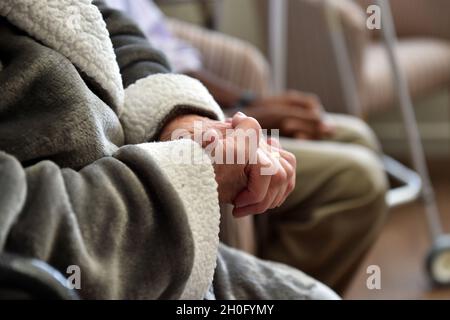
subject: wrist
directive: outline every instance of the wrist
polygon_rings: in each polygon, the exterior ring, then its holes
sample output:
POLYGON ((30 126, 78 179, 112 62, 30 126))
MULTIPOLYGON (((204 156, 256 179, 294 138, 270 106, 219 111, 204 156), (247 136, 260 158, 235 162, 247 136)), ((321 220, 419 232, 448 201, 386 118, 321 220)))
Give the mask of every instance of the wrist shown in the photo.
POLYGON ((258 100, 258 97, 254 92, 246 90, 248 91, 243 91, 239 97, 231 106, 228 111, 233 114, 237 112, 245 110, 246 107, 251 106, 254 102, 258 100))
POLYGON ((175 130, 180 129, 185 129, 186 131, 190 131, 189 129, 193 130, 193 126, 196 121, 204 121, 205 117, 194 114, 189 114, 185 115, 181 115, 174 118, 167 123, 163 128, 159 136, 159 141, 168 141, 173 140, 172 136, 175 130))

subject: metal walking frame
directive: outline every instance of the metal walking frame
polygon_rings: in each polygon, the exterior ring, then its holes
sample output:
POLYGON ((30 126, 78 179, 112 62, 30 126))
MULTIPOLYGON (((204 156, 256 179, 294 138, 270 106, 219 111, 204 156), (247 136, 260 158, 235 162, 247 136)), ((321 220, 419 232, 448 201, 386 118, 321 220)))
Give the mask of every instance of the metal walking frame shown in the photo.
MULTIPOLYGON (((401 182, 402 186, 390 189, 387 193, 386 198, 387 204, 392 208, 418 200, 423 202, 429 231, 432 238, 433 244, 426 259, 426 265, 429 276, 436 285, 450 285, 450 236, 443 233, 441 220, 433 189, 426 164, 425 156, 419 131, 407 82, 399 63, 395 50, 397 40, 390 6, 387 0, 375 0, 381 10, 382 28, 382 37, 391 67, 397 98, 400 108, 402 120, 406 131, 407 141, 414 170, 410 169, 391 157, 384 154, 382 158, 386 172, 392 177, 401 182)), ((348 52, 343 29, 340 19, 329 0, 325 0, 326 19, 331 37, 332 45, 338 66, 345 99, 351 114, 361 117, 362 113, 357 87, 357 83, 351 65, 350 56, 348 52)), ((274 90, 279 90, 285 88, 286 55, 287 23, 287 0, 269 0, 269 52, 275 77, 274 90)))

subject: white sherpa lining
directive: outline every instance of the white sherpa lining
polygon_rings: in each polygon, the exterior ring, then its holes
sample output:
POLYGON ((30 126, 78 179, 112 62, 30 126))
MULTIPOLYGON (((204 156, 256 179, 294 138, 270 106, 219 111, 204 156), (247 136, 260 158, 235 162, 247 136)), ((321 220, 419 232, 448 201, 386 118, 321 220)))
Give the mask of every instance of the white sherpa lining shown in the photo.
POLYGON ((95 81, 112 96, 117 107, 121 107, 123 103, 123 87, 120 74, 112 44, 102 16, 97 7, 92 4, 92 0, 0 0, 0 15, 3 16, 13 24, 46 45, 62 54, 87 75, 95 81))
POLYGON ((216 115, 218 119, 223 120, 224 116, 220 108, 208 91, 198 80, 183 75, 169 74, 156 74, 139 80, 125 90, 125 107, 121 119, 124 129, 127 143, 138 143, 151 140, 155 134, 159 124, 163 121, 168 114, 178 107, 188 107, 199 110, 209 111, 216 115))
POLYGON ((137 145, 157 161, 163 173, 178 192, 186 212, 194 242, 194 257, 193 268, 181 299, 203 299, 212 281, 216 264, 217 253, 219 242, 219 232, 220 212, 218 200, 217 185, 214 172, 210 159, 199 145, 191 140, 183 140, 161 143, 148 143, 137 145), (197 159, 203 159, 195 164, 180 161, 180 152, 191 155, 197 159))

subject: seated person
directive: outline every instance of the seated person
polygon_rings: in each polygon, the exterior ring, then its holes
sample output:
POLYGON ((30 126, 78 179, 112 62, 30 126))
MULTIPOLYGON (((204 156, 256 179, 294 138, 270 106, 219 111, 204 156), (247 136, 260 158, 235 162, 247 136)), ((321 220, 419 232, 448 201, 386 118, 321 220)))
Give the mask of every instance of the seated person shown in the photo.
POLYGON ((219 77, 203 67, 202 55, 189 43, 183 41, 173 35, 163 14, 151 0, 107 0, 108 4, 127 13, 141 28, 151 42, 165 53, 175 72, 184 73, 201 80, 224 110, 232 113, 238 109, 258 120, 264 129, 279 129, 283 136, 291 138, 282 140, 286 148, 295 155, 298 163, 296 188, 282 207, 271 210, 272 214, 266 217, 257 217, 257 252, 260 257, 288 264, 313 275, 339 292, 343 292, 362 258, 370 247, 380 230, 387 212, 385 201, 387 183, 384 171, 378 156, 379 146, 373 133, 361 120, 348 116, 325 113, 319 99, 314 95, 292 90, 273 96, 267 95, 269 80, 259 52, 244 42, 180 22, 178 31, 186 39, 199 46, 204 54, 209 50, 215 61, 224 61, 223 65, 213 66, 218 70, 224 70, 235 82, 219 77))
POLYGON ((259 260, 218 244, 219 202, 232 203, 240 196, 251 206, 258 205, 265 210, 282 203, 295 183, 295 157, 261 138, 256 151, 259 156, 253 164, 247 161, 242 165, 218 165, 212 162, 201 145, 189 139, 162 142, 177 128, 191 129, 193 121, 200 121, 210 128, 260 129, 258 122, 241 114, 236 114, 230 122, 224 122, 220 109, 204 87, 197 81, 185 76, 170 74, 165 58, 151 47, 132 22, 99 1, 45 0, 5 0, 0 3, 0 180, 0 250, 45 261, 63 273, 70 265, 79 265, 81 272, 81 299, 171 299, 234 298, 336 299, 337 295, 321 283, 292 268, 259 260), (173 155, 182 153, 200 156, 201 162, 181 162, 173 155), (257 173, 267 164, 278 169, 270 176, 264 177, 257 173))

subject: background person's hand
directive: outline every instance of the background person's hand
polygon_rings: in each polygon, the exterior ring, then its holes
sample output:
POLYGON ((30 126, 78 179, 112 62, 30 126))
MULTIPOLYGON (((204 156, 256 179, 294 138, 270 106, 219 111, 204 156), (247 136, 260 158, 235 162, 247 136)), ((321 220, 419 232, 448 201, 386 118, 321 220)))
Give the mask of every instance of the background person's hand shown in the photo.
POLYGON ((267 97, 255 100, 251 105, 246 108, 246 114, 255 118, 259 121, 262 127, 266 129, 279 129, 281 135, 294 138, 314 140, 326 138, 334 132, 334 127, 327 119, 321 103, 317 96, 292 90, 276 96, 267 97))

